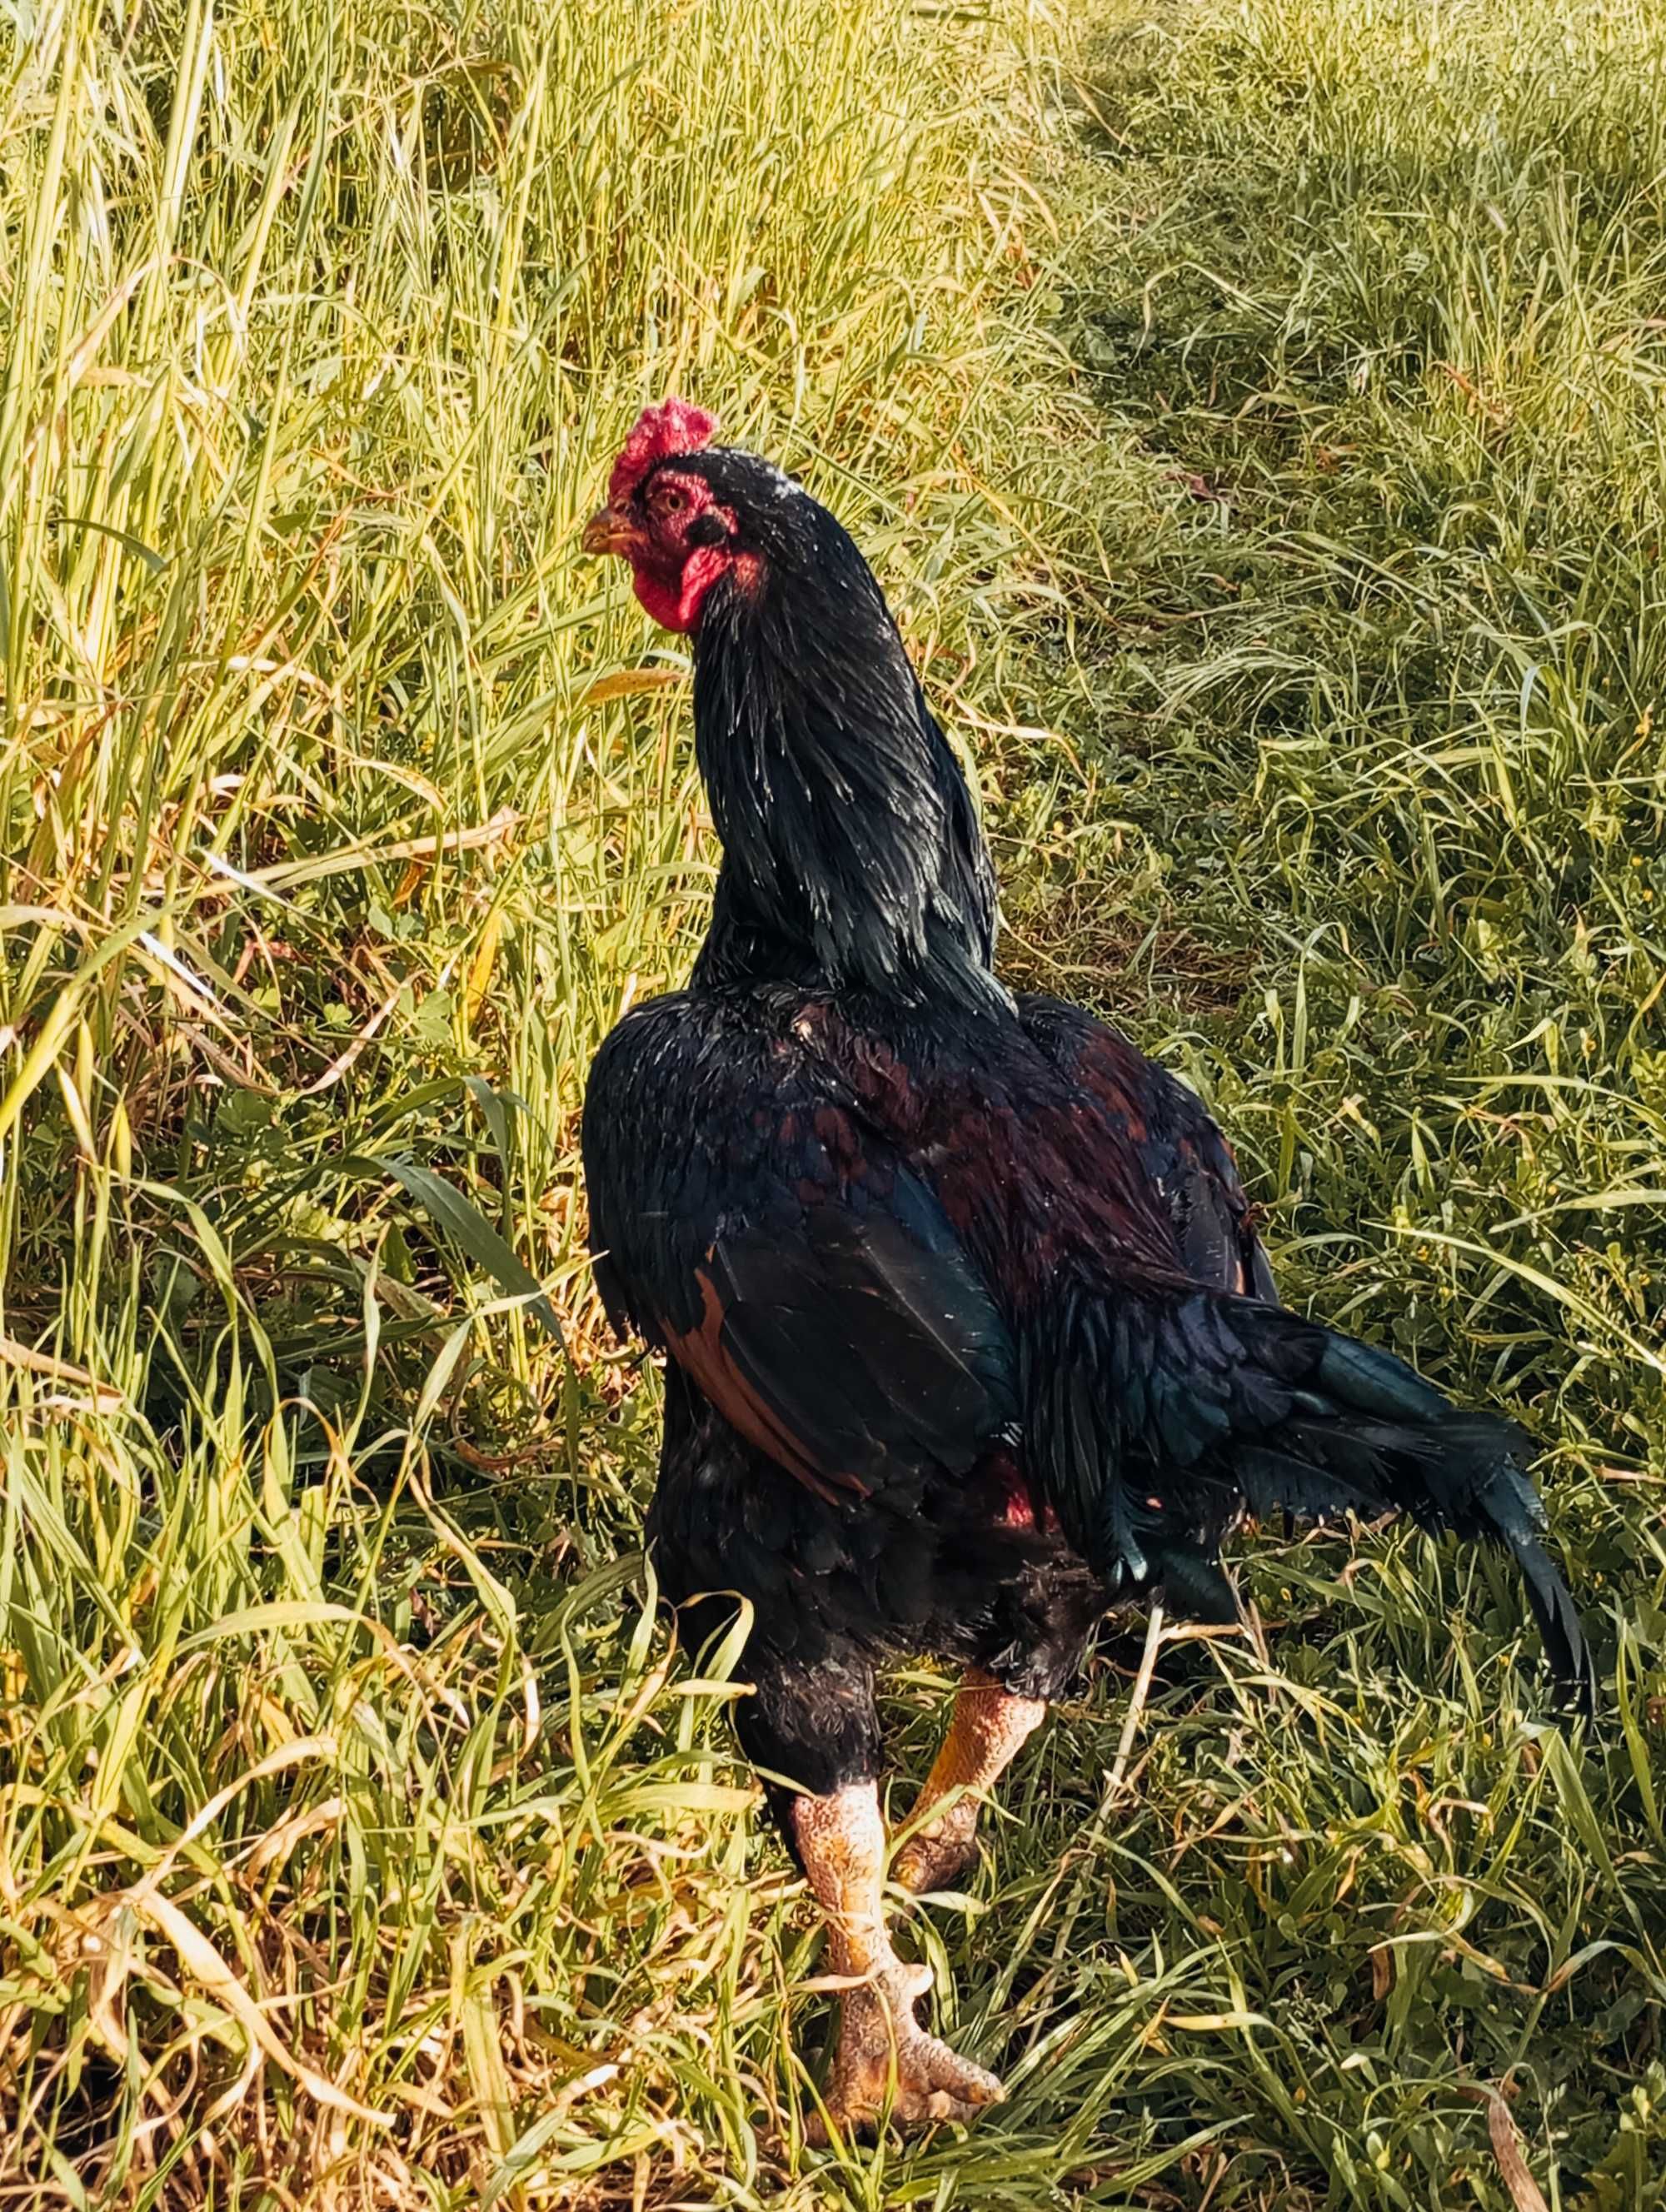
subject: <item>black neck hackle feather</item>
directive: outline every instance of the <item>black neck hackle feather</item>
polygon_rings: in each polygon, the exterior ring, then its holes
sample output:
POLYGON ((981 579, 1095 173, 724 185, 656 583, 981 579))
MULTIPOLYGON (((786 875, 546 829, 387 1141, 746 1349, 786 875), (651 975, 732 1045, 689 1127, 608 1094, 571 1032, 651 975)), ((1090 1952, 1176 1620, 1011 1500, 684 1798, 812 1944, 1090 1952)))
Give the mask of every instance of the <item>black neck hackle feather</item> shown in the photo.
POLYGON ((756 558, 719 581, 705 601, 695 656, 696 750, 725 857, 697 981, 810 980, 913 1006, 1011 1005, 990 971, 996 907, 993 870, 963 772, 926 703, 896 625, 869 567, 838 520, 778 470, 749 453, 713 448, 678 464, 703 476, 742 520, 743 544, 756 558))

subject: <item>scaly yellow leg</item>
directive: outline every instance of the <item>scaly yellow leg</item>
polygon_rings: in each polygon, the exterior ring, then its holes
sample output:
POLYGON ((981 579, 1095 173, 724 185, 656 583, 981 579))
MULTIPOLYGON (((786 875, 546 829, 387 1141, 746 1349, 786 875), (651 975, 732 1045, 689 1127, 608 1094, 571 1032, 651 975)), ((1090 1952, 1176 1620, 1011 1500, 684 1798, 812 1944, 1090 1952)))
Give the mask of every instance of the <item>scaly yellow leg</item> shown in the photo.
MULTIPOLYGON (((999 2079, 959 2056, 919 2026, 914 2008, 931 1986, 930 1969, 899 1960, 885 1927, 883 1900, 887 1847, 876 1787, 873 1783, 849 1785, 828 1797, 796 1799, 792 1814, 799 1857, 827 1920, 830 1967, 854 1984, 842 1995, 840 2036, 826 2094, 829 2112, 842 2133, 876 2121, 887 2108, 899 2122, 967 2121, 1004 2094, 999 2079)), ((812 2136, 824 2140, 818 2123, 812 2122, 812 2136)))
POLYGON ((891 1876, 901 1887, 917 1895, 945 1887, 958 1875, 974 1853, 981 1802, 1046 1714, 1045 1702, 1012 1695, 980 1669, 969 1670, 956 1697, 951 1724, 915 1808, 914 1820, 924 1820, 897 1852, 891 1876))

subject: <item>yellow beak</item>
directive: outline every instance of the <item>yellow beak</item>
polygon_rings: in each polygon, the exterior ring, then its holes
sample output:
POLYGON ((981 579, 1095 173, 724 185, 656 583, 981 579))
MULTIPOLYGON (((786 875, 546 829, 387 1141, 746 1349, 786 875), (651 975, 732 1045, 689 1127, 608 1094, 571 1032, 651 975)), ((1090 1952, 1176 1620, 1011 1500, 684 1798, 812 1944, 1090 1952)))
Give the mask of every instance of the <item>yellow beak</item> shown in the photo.
POLYGON ((585 526, 581 541, 582 552, 590 556, 626 555, 635 539, 635 527, 629 516, 613 507, 605 507, 593 514, 585 526))

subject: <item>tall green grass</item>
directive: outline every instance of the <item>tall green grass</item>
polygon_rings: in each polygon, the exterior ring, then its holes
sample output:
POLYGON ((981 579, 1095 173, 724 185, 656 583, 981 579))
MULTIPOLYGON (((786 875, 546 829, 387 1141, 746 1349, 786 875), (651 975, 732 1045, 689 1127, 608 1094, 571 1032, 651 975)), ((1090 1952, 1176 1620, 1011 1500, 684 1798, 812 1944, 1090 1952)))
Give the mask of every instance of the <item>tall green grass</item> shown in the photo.
POLYGON ((1047 866, 1023 879, 1012 957, 1118 1010, 1210 1091, 1251 1170, 1288 1297, 1402 1350, 1457 1391, 1507 1406, 1542 1439, 1549 1504, 1612 1677, 1609 1708, 1578 1760, 1523 1717, 1499 1664, 1513 1601, 1493 1571, 1398 1535, 1349 1560, 1329 1540, 1263 1548, 1252 1571, 1286 1688, 1249 1719, 1177 1686, 1125 1865, 1155 1930, 1219 1932, 1222 1992, 1267 2022, 1195 2063, 1184 2115, 1222 2126, 1213 2204, 1536 2205, 1481 2101, 1502 2087, 1547 2202, 1592 2212, 1660 2203, 1666 2177, 1657 2042, 1662 1995, 1666 1392, 1666 616, 1659 564, 1666 404, 1663 26, 1648 9, 1246 3, 1118 14, 1087 64, 1067 318, 1104 410, 1114 482, 1145 489, 1146 525, 1106 538, 1110 637, 1085 649, 1074 770, 1053 803, 1047 866))
POLYGON ((583 1264, 574 1124, 590 1054, 624 1003, 677 977, 694 941, 714 858, 684 734, 687 669, 576 541, 641 402, 681 389, 836 495, 900 586, 915 641, 987 714, 1000 712, 1017 523, 985 487, 1046 403, 1017 389, 1026 308, 1010 249, 1029 191, 1010 170, 1030 101, 1022 22, 932 25, 879 5, 642 4, 97 7, 14 14, 0 98, 0 629, 4 650, 0 781, 4 1490, 0 1640, 7 1689, 0 1815, 0 2191, 98 2203, 542 2203, 662 2197, 702 2170, 757 2202, 787 2106, 779 1867, 751 1874, 718 1679, 674 1686, 635 1556, 653 1413, 631 1364, 600 1342, 583 1264))
MULTIPOLYGON (((1 861, 0 2188, 10 2202, 107 2206, 1122 2206, 1530 2209, 1520 2156, 1558 2212, 1626 2212, 1665 2201, 1662 2004, 1666 970, 1660 608, 1662 32, 1641 8, 1202 0, 1090 23, 753 0, 97 10, 75 1, 9 15, 0 103, 1 861), (681 974, 714 859, 687 748, 685 663, 575 544, 635 406, 676 387, 808 475, 877 556, 938 702, 982 771, 1007 888, 1010 969, 1110 1007, 1212 1094, 1264 1205, 1286 1291, 1530 1422, 1613 1686, 1588 1746, 1549 1726, 1504 1575, 1402 1535, 1258 1546, 1250 1571, 1275 1666, 1220 1641, 1169 1648, 1144 1732, 1119 1765, 1130 1650, 1116 1638, 1014 1778, 973 1895, 915 1923, 956 2039, 1007 2075, 1012 2100, 974 2133, 818 2160, 799 2134, 814 1926, 729 1752, 727 1653, 673 1654, 635 1553, 658 1418, 655 1380, 602 1335, 583 1269, 573 1126, 588 1054, 623 1004, 681 974)), ((924 1772, 942 1685, 924 1668, 894 1686, 899 1768, 924 1772)))

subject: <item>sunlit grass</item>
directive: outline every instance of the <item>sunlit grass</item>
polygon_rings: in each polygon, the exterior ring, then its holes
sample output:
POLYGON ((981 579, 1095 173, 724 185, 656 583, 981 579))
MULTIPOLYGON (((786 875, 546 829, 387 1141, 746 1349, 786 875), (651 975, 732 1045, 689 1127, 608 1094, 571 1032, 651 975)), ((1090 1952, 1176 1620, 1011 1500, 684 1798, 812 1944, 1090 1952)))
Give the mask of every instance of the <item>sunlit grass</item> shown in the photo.
POLYGON ((748 1874, 745 1779, 708 1748, 721 1683, 672 1690, 635 1553, 652 1411, 598 1333, 581 1253, 573 1129, 588 1058, 620 1007, 687 961, 713 857, 687 749, 685 666, 576 544, 620 435, 643 399, 679 388, 836 493, 903 590, 916 643, 993 715, 1001 710, 1018 522, 986 495, 1014 421, 1039 426, 1048 399, 1014 390, 1026 313, 1012 246, 1027 191, 1008 171, 1031 106, 1021 22, 931 27, 879 6, 701 5, 99 10, 80 1, 15 21, 0 110, 0 626, 4 648, 0 779, 6 1485, 0 1595, 8 1702, 0 1830, 0 2188, 100 2203, 565 2202, 597 2171, 627 2199, 707 2171, 740 2202, 765 2191, 784 2101, 779 1869, 748 1874))
MULTIPOLYGON (((1079 24, 794 1, 98 11, 77 1, 12 15, 0 89, 0 2185, 8 2202, 135 2206, 822 2204, 1511 2207, 1487 2094, 1502 2085, 1552 2204, 1624 2212, 1661 2186, 1662 1300, 1666 1272, 1666 775, 1661 765, 1662 36, 1648 10, 1254 0, 1079 24), (1116 1642, 1015 1776, 975 1900, 919 1922, 953 2032, 1013 2093, 978 2131, 818 2160, 799 2136, 813 1926, 728 1748, 727 1654, 672 1654, 636 1557, 657 1386, 602 1334, 583 1264, 573 1126, 588 1056, 623 1004, 681 975, 713 865, 686 738, 685 661, 575 546, 619 434, 641 399, 677 388, 809 476, 876 556, 942 711, 982 771, 1008 888, 1011 968, 1111 1008, 1210 1091, 1246 1160, 1289 1292, 1529 1420, 1614 1689, 1594 1743, 1576 1755, 1548 1728, 1507 1578, 1408 1538, 1259 1547, 1251 1576, 1279 1674, 1234 1643, 1174 1646, 1125 1786, 1110 1795, 1129 1652, 1116 1642)), ((896 1686, 899 1769, 924 1772, 941 1686, 925 1670, 896 1686)))

